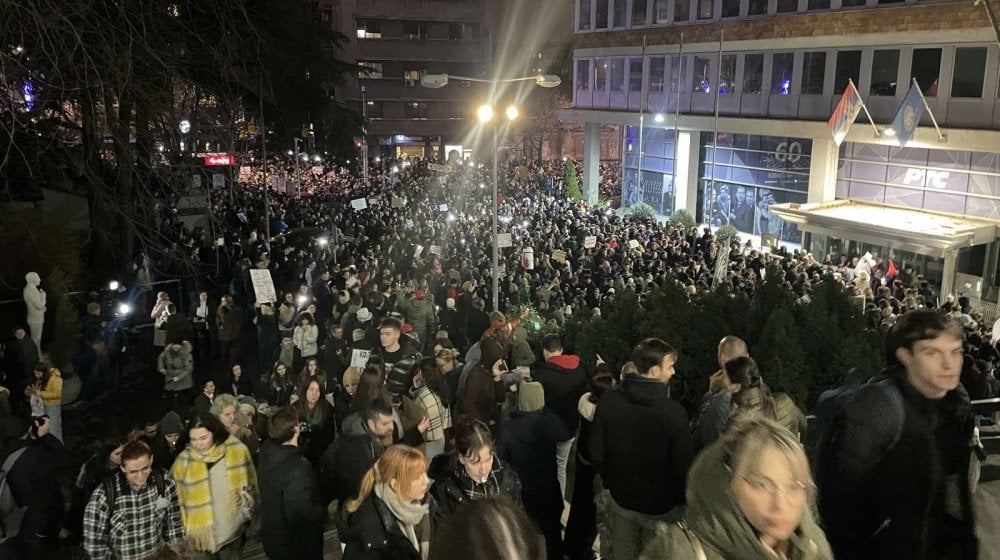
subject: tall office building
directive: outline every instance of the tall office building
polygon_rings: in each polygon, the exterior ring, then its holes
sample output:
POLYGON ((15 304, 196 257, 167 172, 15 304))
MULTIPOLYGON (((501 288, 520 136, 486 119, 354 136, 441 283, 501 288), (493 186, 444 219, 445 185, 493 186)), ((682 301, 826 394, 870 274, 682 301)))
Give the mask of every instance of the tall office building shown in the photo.
MULTIPOLYGON (((970 1, 858 0, 576 0, 574 51, 574 108, 564 116, 585 124, 584 175, 591 198, 596 196, 599 124, 622 124, 624 205, 646 202, 663 215, 685 208, 702 224, 735 226, 745 238, 812 251, 816 255, 871 252, 900 266, 909 263, 945 292, 959 292, 996 301, 1000 213, 1000 111, 998 84, 1000 48, 984 7, 970 1), (863 110, 838 146, 827 122, 851 82, 876 125, 872 126, 863 110), (928 105, 912 138, 904 146, 892 123, 914 82, 928 105)), ((902 120, 913 119, 923 104, 914 91, 902 120)))
POLYGON ((393 156, 405 155, 427 157, 441 155, 446 146, 462 144, 474 124, 476 107, 484 97, 484 88, 475 82, 452 79, 447 86, 436 89, 421 87, 420 77, 426 74, 446 74, 479 78, 489 78, 493 65, 494 0, 320 0, 320 12, 322 19, 348 38, 343 55, 345 59, 366 66, 370 71, 352 77, 346 85, 335 92, 336 97, 366 117, 368 141, 372 155, 393 156))

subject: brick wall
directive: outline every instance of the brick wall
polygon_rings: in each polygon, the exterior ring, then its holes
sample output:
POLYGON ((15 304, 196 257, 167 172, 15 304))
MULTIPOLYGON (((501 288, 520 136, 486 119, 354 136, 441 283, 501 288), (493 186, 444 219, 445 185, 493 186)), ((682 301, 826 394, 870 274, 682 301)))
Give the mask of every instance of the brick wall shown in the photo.
POLYGON ((642 46, 644 34, 649 45, 678 44, 682 32, 686 44, 717 41, 720 29, 725 30, 726 41, 812 37, 827 35, 873 34, 890 31, 922 31, 975 29, 990 27, 985 11, 981 6, 975 7, 971 1, 954 3, 906 5, 816 13, 778 15, 766 18, 678 25, 629 30, 578 34, 574 36, 574 49, 592 48, 642 46))

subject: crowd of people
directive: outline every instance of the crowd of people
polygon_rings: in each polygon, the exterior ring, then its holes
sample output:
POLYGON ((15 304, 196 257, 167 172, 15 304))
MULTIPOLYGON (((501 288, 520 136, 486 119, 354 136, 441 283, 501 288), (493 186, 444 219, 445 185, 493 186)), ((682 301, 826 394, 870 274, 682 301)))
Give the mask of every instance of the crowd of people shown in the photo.
MULTIPOLYGON (((269 559, 324 557, 324 528, 335 525, 345 559, 592 558, 976 558, 977 550, 972 504, 974 451, 969 393, 995 394, 995 343, 966 300, 946 301, 939 310, 931 286, 912 270, 872 256, 813 255, 799 251, 764 252, 737 243, 718 249, 712 231, 641 221, 565 199, 562 162, 517 162, 505 167, 498 209, 501 232, 511 236, 500 250, 499 306, 491 306, 492 209, 488 168, 464 163, 443 174, 418 161, 390 162, 373 170, 370 186, 346 169, 306 169, 295 176, 289 163, 274 159, 269 177, 257 168, 242 169, 239 189, 214 193, 211 225, 190 228, 164 202, 161 233, 167 249, 143 258, 121 282, 135 286, 129 300, 154 323, 155 368, 167 412, 120 436, 82 466, 70 501, 50 483, 68 465, 59 408, 60 375, 21 328, 16 365, 5 368, 14 406, 31 405, 31 416, 7 413, 15 441, 4 450, 6 480, 24 515, 18 535, 0 545, 20 558, 50 558, 60 532, 77 536, 92 559, 238 558, 247 540, 260 540, 269 559), (533 347, 519 313, 526 306, 557 322, 604 313, 628 289, 642 297, 666 282, 679 282, 692 293, 713 288, 717 258, 727 258, 730 289, 752 295, 766 273, 784 274, 786 288, 807 301, 816 282, 838 282, 858 293, 872 328, 886 331, 890 369, 877 380, 858 380, 821 399, 826 411, 813 428, 789 396, 770 392, 744 342, 730 335, 718 343, 719 366, 695 415, 670 398, 669 385, 679 353, 663 339, 643 339, 627 364, 585 363, 557 333, 533 347), (180 278, 180 299, 151 291, 152 279, 180 278), (262 196, 277 175, 288 192, 262 196)), ((101 392, 102 360, 79 360, 85 396, 101 392)), ((110 343, 104 321, 84 321, 84 355, 110 343)))

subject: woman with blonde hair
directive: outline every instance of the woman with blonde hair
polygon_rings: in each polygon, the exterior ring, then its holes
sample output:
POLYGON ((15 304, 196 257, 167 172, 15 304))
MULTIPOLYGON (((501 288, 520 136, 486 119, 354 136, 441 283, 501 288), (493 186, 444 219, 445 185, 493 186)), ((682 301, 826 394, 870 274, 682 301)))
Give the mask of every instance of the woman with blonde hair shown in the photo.
POLYGON ((686 490, 687 505, 680 523, 658 522, 653 537, 643 551, 640 560, 668 558, 675 560, 721 560, 725 559, 758 560, 833 560, 830 544, 812 516, 815 488, 807 459, 797 439, 774 421, 759 415, 738 420, 723 436, 700 454, 689 471, 686 490))
POLYGON ((429 511, 427 500, 429 481, 426 473, 427 465, 423 455, 419 450, 403 445, 390 446, 377 462, 364 476, 357 497, 346 502, 346 527, 340 537, 345 546, 343 560, 427 560, 430 535, 429 511))
POLYGON ((210 412, 219 419, 229 434, 240 440, 250 451, 252 455, 256 456, 261 444, 260 439, 253 427, 252 419, 240 411, 240 402, 236 397, 230 394, 218 394, 211 404, 210 412))
POLYGON ((32 416, 46 415, 49 419, 49 432, 63 442, 61 407, 63 387, 63 382, 60 370, 45 361, 40 361, 34 367, 31 382, 25 390, 25 394, 31 402, 32 416))

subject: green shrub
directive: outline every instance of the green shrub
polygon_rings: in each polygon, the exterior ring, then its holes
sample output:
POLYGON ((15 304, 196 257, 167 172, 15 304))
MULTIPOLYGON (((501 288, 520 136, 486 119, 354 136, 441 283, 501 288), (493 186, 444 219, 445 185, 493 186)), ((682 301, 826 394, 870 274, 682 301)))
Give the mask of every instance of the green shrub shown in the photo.
POLYGON ((642 202, 638 202, 627 209, 627 214, 633 221, 644 222, 654 221, 656 217, 655 209, 651 206, 642 202))
POLYGON ((676 209, 671 215, 669 219, 669 223, 675 226, 682 227, 686 229, 695 226, 695 218, 685 209, 676 209))

